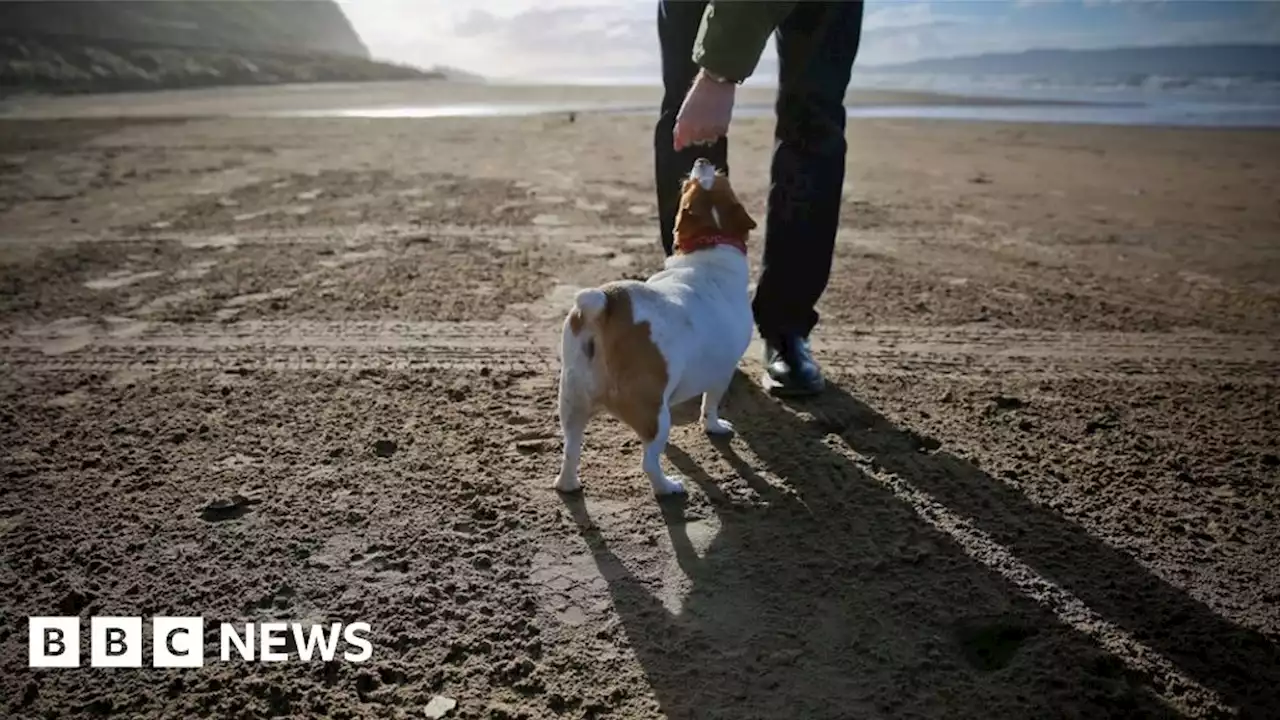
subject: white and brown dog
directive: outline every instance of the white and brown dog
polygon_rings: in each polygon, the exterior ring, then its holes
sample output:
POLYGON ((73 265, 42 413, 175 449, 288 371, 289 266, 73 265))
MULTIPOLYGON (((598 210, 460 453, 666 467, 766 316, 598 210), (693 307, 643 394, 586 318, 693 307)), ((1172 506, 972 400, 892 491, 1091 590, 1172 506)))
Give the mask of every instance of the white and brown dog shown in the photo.
POLYGON ((578 470, 587 423, 602 409, 631 427, 644 443, 643 468, 656 495, 684 492, 683 482, 664 473, 660 464, 671 426, 671 407, 702 395, 702 424, 708 434, 729 435, 734 427, 719 417, 718 407, 752 338, 754 326, 749 294, 749 266, 746 247, 747 234, 757 226, 735 195, 725 174, 700 158, 685 181, 675 227, 674 252, 661 270, 646 281, 618 281, 579 291, 563 325, 559 409, 564 442, 562 468, 555 489, 566 493, 581 489, 578 470))

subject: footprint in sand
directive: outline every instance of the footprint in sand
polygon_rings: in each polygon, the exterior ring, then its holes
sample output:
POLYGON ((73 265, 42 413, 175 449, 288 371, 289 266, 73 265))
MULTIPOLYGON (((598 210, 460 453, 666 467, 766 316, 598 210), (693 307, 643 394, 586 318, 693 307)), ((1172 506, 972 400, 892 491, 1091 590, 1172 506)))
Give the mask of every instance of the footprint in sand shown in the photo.
POLYGON ((26 335, 44 336, 39 345, 42 354, 53 356, 77 351, 92 344, 97 333, 105 325, 105 336, 113 338, 127 338, 140 336, 151 326, 147 322, 128 317, 108 316, 101 318, 101 323, 95 323, 83 315, 54 321, 42 327, 20 333, 26 335))
POLYGON ((237 308, 274 299, 287 297, 293 294, 295 290, 291 288, 279 288, 271 291, 260 293, 247 294, 234 297, 224 303, 224 307, 229 308, 237 308))
POLYGON ((127 270, 113 272, 105 277, 85 281, 84 286, 89 289, 96 290, 105 290, 122 288, 164 274, 160 271, 131 272, 127 270))
POLYGON ((137 315, 153 315, 166 309, 200 299, 208 293, 205 289, 196 288, 154 298, 134 311, 137 315))
MULTIPOLYGON (((548 543, 539 549, 532 558, 528 578, 535 589, 540 610, 566 626, 578 626, 597 621, 610 610, 608 577, 603 575, 590 554, 568 544, 548 543)), ((673 615, 682 614, 690 583, 670 542, 660 539, 654 543, 641 535, 619 543, 626 546, 630 557, 642 558, 648 565, 662 569, 655 598, 673 615)), ((681 527, 690 551, 697 557, 705 557, 711 545, 721 530, 720 523, 714 519, 690 521, 681 527)), ((608 526, 635 514, 636 510, 621 502, 598 499, 586 501, 588 514, 598 526, 608 526)))
POLYGON ((79 389, 60 395, 46 402, 49 407, 68 408, 75 407, 83 404, 90 399, 89 393, 83 389, 79 389))
POLYGON ((273 209, 267 209, 253 212, 238 214, 233 217, 233 222, 245 222, 269 215, 277 211, 273 209))
POLYGON ((613 199, 623 199, 629 196, 631 193, 624 189, 606 185, 597 188, 600 193, 606 197, 613 199))
POLYGON ((519 201, 510 201, 495 206, 491 212, 491 215, 498 216, 512 210, 517 210, 528 206, 528 203, 519 201))
POLYGON ((219 263, 215 260, 202 260, 194 263, 186 268, 179 270, 173 274, 173 278, 177 280, 191 280, 203 277, 209 273, 213 267, 219 263))
POLYGON ((214 315, 220 320, 228 320, 233 318, 246 306, 277 299, 288 297, 297 291, 293 288, 279 288, 267 292, 247 294, 234 297, 226 301, 221 308, 214 315))
POLYGON ((576 241, 567 242, 565 246, 577 253, 593 257, 601 257, 606 258, 615 256, 617 251, 607 246, 584 242, 576 241))
MULTIPOLYGON (((565 246, 577 253, 593 257, 607 259, 607 264, 613 268, 625 268, 631 266, 634 261, 634 257, 626 253, 619 253, 616 248, 604 245, 575 241, 567 242, 565 246)), ((647 247, 651 242, 645 239, 644 243, 647 247)))
POLYGON ((106 384, 110 387, 127 387, 138 383, 150 377, 156 371, 147 369, 130 368, 113 373, 106 380, 106 384))
POLYGON ((374 249, 365 251, 353 251, 342 253, 334 258, 322 260, 318 263, 323 267, 328 268, 337 268, 349 265, 370 259, 385 257, 388 253, 382 249, 374 249))
POLYGON ((589 212, 594 212, 601 213, 608 210, 608 202, 599 202, 595 203, 589 202, 583 199, 579 199, 575 201, 575 206, 577 209, 589 212))
POLYGON ((186 248, 195 249, 230 249, 239 245, 240 241, 236 236, 226 235, 218 235, 220 236, 197 237, 187 237, 180 240, 181 245, 186 248))
POLYGON ((142 335, 150 327, 150 323, 132 318, 115 316, 109 316, 102 319, 107 325, 107 336, 114 338, 130 338, 142 335))
POLYGON ((41 352, 46 355, 59 355, 77 351, 91 344, 93 339, 92 333, 93 329, 87 317, 80 316, 56 320, 41 328, 31 331, 31 334, 50 336, 39 344, 41 352))

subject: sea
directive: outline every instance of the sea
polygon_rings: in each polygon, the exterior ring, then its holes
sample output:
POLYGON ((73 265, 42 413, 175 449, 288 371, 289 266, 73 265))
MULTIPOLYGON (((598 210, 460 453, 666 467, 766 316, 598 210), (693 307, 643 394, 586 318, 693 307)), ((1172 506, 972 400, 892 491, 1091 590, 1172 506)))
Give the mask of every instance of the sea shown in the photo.
MULTIPOLYGON (((929 92, 957 99, 952 103, 866 105, 860 102, 847 107, 849 118, 918 118, 1036 123, 1064 123, 1141 126, 1280 129, 1280 74, 1251 77, 1172 77, 1147 75, 1097 78, 1055 77, 1005 74, 989 75, 920 74, 856 72, 850 89, 929 92), (980 104, 966 98, 984 98, 980 104)), ((497 103, 361 108, 350 107, 297 112, 290 115, 365 117, 449 117, 519 115, 573 112, 598 112, 622 114, 653 114, 653 106, 630 103, 581 101, 566 103, 497 103)), ((554 84, 606 85, 649 85, 652 81, 629 78, 610 78, 585 81, 555 80, 554 84)), ((770 115, 775 111, 770 103, 741 103, 735 109, 736 117, 770 115)))
POLYGON ((863 72, 852 83, 856 88, 930 92, 954 96, 977 97, 1008 101, 987 106, 892 108, 885 115, 882 108, 866 108, 868 115, 882 117, 940 117, 1027 122, 1083 123, 1125 125, 1280 128, 1280 74, 1245 77, 1181 77, 1142 75, 1110 77, 1054 77, 1010 74, 986 75, 923 75, 863 72))

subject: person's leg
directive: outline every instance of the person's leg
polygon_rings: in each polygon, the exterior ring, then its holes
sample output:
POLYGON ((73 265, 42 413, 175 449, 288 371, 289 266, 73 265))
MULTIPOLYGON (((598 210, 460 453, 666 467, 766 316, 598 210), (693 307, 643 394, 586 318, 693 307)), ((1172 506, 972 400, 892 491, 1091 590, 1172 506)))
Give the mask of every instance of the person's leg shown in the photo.
POLYGON ((846 113, 844 101, 861 36, 863 2, 807 2, 799 3, 775 33, 779 59, 779 91, 776 105, 777 121, 767 213, 763 266, 753 304, 757 326, 766 344, 766 384, 772 392, 808 394, 822 388, 822 377, 808 350, 808 337, 819 320, 815 307, 826 287, 830 273, 842 199, 846 157, 846 113))
POLYGON ((712 146, 695 146, 676 152, 673 147, 673 134, 676 118, 686 94, 698 71, 698 66, 692 61, 692 53, 707 0, 661 0, 658 4, 658 32, 661 49, 664 94, 654 135, 655 177, 661 242, 667 257, 673 253, 675 217, 679 206, 681 184, 698 158, 704 157, 727 174, 727 138, 721 138, 712 146))

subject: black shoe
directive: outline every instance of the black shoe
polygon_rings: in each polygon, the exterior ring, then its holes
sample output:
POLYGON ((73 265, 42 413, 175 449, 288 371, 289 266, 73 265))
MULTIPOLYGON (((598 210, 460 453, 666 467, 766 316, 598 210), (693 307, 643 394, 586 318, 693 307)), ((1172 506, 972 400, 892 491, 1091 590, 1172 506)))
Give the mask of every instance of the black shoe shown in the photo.
POLYGON ((765 371, 761 382, 768 393, 773 395, 784 396, 808 396, 820 393, 824 387, 824 380, 821 372, 809 349, 808 338, 792 334, 775 340, 766 340, 764 355, 765 371))

